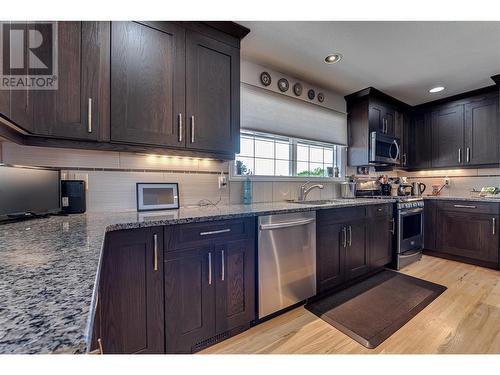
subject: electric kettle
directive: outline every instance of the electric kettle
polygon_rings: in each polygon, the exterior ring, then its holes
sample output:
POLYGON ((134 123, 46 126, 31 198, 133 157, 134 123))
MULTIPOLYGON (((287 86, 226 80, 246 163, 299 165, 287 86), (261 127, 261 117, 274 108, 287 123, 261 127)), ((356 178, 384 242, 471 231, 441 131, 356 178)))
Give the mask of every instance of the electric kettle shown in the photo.
POLYGON ((412 190, 411 194, 414 196, 421 196, 425 190, 426 189, 426 185, 422 183, 418 182, 413 182, 412 185, 412 190))

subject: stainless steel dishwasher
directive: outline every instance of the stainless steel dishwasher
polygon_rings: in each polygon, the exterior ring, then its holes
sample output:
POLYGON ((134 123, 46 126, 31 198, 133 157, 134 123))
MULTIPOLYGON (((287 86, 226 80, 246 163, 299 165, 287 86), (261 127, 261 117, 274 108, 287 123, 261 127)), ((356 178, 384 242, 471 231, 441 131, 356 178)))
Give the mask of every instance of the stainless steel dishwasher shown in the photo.
POLYGON ((258 250, 258 290, 259 319, 316 295, 316 215, 315 211, 273 215, 259 217, 258 250))

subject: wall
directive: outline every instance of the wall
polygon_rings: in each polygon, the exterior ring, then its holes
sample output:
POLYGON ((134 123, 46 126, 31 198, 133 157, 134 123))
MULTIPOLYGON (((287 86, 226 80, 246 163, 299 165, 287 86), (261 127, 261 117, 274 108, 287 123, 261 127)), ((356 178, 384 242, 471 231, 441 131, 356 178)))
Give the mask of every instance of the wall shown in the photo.
POLYGON ((485 186, 495 186, 500 187, 500 168, 483 168, 479 169, 466 169, 422 171, 414 172, 398 172, 398 176, 405 176, 409 177, 408 182, 418 181, 424 183, 427 187, 424 194, 429 194, 432 190, 432 185, 438 185, 442 186, 446 177, 450 177, 450 183, 449 187, 445 187, 441 192, 441 196, 466 197, 470 197, 470 192, 473 188, 479 190, 485 186))
MULTIPOLYGON (((83 179, 87 181, 87 211, 92 212, 136 210, 136 182, 175 182, 179 184, 181 206, 197 205, 200 200, 207 199, 215 202, 221 199, 220 205, 242 203, 242 181, 231 181, 226 189, 219 190, 217 178, 221 171, 227 175, 230 162, 222 162, 214 160, 170 157, 159 157, 129 153, 80 150, 21 146, 13 143, 1 143, 1 162, 11 164, 61 168, 63 179, 83 179)), ((296 198, 298 189, 303 182, 253 182, 253 202, 281 201, 296 198)), ((327 182, 324 189, 320 192, 316 190, 311 192, 309 199, 331 198, 338 197, 340 192, 338 184, 327 182)))

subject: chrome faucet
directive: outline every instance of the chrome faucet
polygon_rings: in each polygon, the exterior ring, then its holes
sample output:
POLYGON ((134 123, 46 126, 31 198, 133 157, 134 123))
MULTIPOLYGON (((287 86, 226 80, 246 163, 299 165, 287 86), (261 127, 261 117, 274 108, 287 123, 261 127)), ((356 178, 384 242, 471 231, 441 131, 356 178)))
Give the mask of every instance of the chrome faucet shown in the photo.
POLYGON ((304 201, 307 199, 307 195, 308 195, 310 191, 316 188, 321 189, 325 188, 324 187, 322 184, 318 184, 312 185, 308 187, 307 186, 310 182, 311 181, 306 181, 305 183, 301 185, 299 189, 299 193, 298 200, 300 201, 304 201))

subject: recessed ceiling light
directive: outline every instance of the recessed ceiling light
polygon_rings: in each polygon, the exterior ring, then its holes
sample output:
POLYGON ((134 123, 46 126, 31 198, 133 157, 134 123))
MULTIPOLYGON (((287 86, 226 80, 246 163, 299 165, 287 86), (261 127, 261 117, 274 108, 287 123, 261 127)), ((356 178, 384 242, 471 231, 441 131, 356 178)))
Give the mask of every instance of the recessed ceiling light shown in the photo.
POLYGON ((342 58, 343 57, 342 54, 335 53, 337 54, 330 54, 325 57, 324 62, 328 64, 333 64, 339 62, 342 58))
POLYGON ((438 86, 433 88, 432 88, 428 91, 431 93, 436 93, 444 90, 446 88, 442 86, 438 86))

